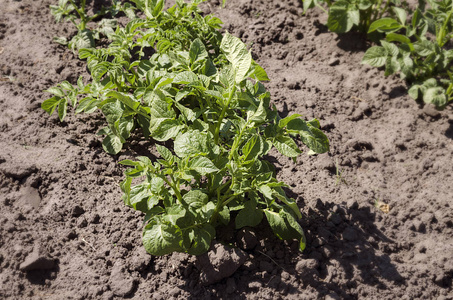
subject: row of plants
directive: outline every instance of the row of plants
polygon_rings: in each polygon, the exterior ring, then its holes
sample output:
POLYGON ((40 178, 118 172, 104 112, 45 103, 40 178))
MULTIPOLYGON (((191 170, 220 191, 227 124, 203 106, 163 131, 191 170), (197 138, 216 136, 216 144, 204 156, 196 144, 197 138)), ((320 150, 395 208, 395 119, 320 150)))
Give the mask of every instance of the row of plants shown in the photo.
POLYGON ((434 104, 438 109, 442 109, 453 100, 453 52, 450 41, 453 34, 453 0, 420 0, 414 11, 405 1, 395 0, 366 0, 362 1, 352 0, 341 0, 337 1, 323 0, 303 0, 304 9, 307 10, 316 6, 328 13, 328 19, 327 26, 332 32, 343 33, 355 30, 367 34, 370 40, 379 44, 368 49, 363 58, 362 63, 385 68, 385 76, 397 74, 408 82, 409 88, 408 93, 413 99, 434 104))
MULTIPOLYGON (((103 112, 107 125, 97 133, 104 136, 103 147, 109 154, 118 154, 134 131, 153 141, 160 156, 155 162, 145 156, 119 162, 129 167, 121 184, 125 204, 145 214, 143 241, 146 250, 153 255, 162 255, 177 251, 197 255, 206 252, 215 236, 217 226, 234 222, 236 228, 259 225, 265 217, 276 236, 285 240, 298 239, 301 251, 305 248, 304 232, 298 222, 302 216, 295 200, 288 197, 284 189, 288 185, 277 180, 274 166, 264 158, 274 146, 282 155, 295 159, 302 152, 298 145, 298 139, 309 148, 309 154, 322 153, 329 151, 329 143, 317 120, 306 121, 296 114, 281 118, 270 100, 270 95, 261 82, 269 80, 265 70, 255 62, 245 44, 239 39, 227 33, 221 34, 221 21, 211 15, 202 16, 198 6, 203 0, 195 0, 189 3, 179 0, 171 8, 164 10, 164 0, 133 0, 132 4, 113 2, 116 14, 125 13, 130 20, 124 27, 117 24, 114 32, 105 32, 95 29, 109 41, 106 46, 72 47, 87 64, 91 79, 86 85, 80 77, 75 86, 66 81, 46 90, 54 95, 42 103, 42 108, 50 114, 57 110, 61 122, 65 119, 69 106, 77 113, 103 112)), ((80 26, 85 13, 85 1, 78 2, 61 0, 59 7, 67 7, 63 15, 77 25, 79 35, 86 33, 88 22, 95 20, 94 16, 85 18, 85 26, 80 26)), ((109 7, 104 10, 106 17, 114 17, 109 7)), ((103 20, 92 26, 99 27, 103 20)))

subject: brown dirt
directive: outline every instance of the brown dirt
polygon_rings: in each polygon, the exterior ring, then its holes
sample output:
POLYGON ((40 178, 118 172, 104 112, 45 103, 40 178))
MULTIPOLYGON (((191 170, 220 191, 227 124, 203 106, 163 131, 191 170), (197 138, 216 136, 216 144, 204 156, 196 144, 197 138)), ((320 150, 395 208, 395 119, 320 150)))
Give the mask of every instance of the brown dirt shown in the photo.
POLYGON ((217 244, 216 251, 200 260, 180 253, 156 258, 145 253, 140 240, 143 216, 123 205, 118 184, 122 179, 122 168, 116 163, 122 159, 152 152, 151 143, 138 139, 131 141, 119 155, 111 156, 103 151, 96 131, 104 124, 100 115, 71 115, 61 124, 54 115, 49 118, 39 106, 48 95, 42 91, 63 80, 74 82, 79 75, 87 75, 83 64, 70 51, 52 42, 52 36, 74 33, 69 25, 55 24, 48 8, 52 0, 0 0, 0 225, 0 298, 5 299, 384 299, 452 299, 453 256, 452 183, 453 163, 453 115, 451 106, 442 112, 421 106, 406 96, 406 84, 396 77, 384 78, 381 71, 359 64, 367 45, 362 36, 354 34, 338 36, 325 30, 326 16, 315 10, 303 17, 300 2, 295 0, 228 0, 226 9, 220 9, 218 2, 212 1, 203 8, 224 20, 226 30, 240 37, 251 47, 254 57, 268 72, 272 82, 267 84, 275 104, 282 114, 299 113, 309 118, 318 117, 331 142, 331 153, 312 157, 301 155, 296 164, 276 154, 269 157, 279 169, 278 177, 288 183, 304 214, 302 224, 308 238, 308 248, 301 254, 294 243, 284 243, 274 238, 265 223, 257 229, 235 233, 226 227, 218 232, 219 238, 248 250, 229 249, 217 244), (227 257, 240 266, 234 274, 211 285, 200 284, 200 279, 211 276, 197 269, 205 263, 227 257))

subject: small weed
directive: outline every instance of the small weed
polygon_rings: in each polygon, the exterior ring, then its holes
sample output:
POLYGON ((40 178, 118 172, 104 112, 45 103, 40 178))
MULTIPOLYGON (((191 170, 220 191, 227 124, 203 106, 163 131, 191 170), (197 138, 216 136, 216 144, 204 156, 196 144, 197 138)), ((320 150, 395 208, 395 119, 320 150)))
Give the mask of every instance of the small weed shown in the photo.
POLYGON ((338 185, 342 183, 346 185, 348 185, 348 184, 345 178, 343 178, 342 173, 343 175, 343 171, 339 166, 338 159, 336 159, 336 185, 338 185))

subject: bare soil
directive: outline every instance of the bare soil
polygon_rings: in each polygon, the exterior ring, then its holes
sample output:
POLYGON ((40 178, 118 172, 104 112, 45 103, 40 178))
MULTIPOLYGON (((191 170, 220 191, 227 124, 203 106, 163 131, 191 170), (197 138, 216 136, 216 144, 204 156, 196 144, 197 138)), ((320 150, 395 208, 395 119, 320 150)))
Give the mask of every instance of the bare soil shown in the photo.
POLYGON ((44 90, 63 80, 74 83, 79 75, 88 76, 84 64, 70 51, 51 41, 54 36, 69 36, 75 32, 70 24, 55 24, 48 7, 57 0, 0 0, 0 299, 396 299, 452 299, 453 255, 452 183, 453 163, 453 114, 451 106, 440 112, 417 103, 407 96, 405 83, 396 77, 385 78, 382 71, 359 64, 368 45, 362 35, 354 34, 338 35, 328 32, 325 26, 326 16, 316 9, 303 16, 300 0, 228 0, 223 10, 216 1, 209 1, 202 9, 220 17, 224 23, 224 29, 243 39, 252 49, 254 58, 266 69, 272 81, 266 84, 281 115, 299 113, 308 119, 317 117, 331 142, 331 153, 311 157, 303 154, 295 163, 274 153, 267 158, 277 165, 279 179, 287 182, 304 215, 301 223, 306 232, 308 247, 303 253, 297 252, 297 243, 282 242, 273 236, 267 224, 237 232, 230 228, 219 228, 218 239, 234 248, 216 243, 209 254, 198 258, 182 254, 154 257, 146 253, 141 243, 142 215, 123 205, 119 184, 123 170, 118 161, 138 155, 154 154, 152 142, 134 138, 119 155, 111 156, 102 151, 101 138, 94 134, 105 124, 101 115, 70 115, 65 122, 60 123, 56 116, 48 117, 39 105, 49 96, 44 90), (232 274, 211 274, 206 270, 219 268, 219 263, 233 263, 232 274))

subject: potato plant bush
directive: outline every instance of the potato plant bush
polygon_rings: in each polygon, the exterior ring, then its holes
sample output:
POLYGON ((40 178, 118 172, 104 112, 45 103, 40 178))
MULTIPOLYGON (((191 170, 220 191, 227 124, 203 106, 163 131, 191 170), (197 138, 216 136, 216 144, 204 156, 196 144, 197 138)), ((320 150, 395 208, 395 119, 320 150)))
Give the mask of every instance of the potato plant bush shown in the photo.
POLYGON ((442 109, 453 100, 453 75, 451 65, 453 58, 450 42, 453 32, 453 5, 452 0, 420 0, 415 10, 411 10, 406 1, 392 0, 372 0, 368 1, 344 0, 335 1, 325 0, 303 0, 304 10, 317 6, 329 14, 327 24, 330 31, 338 33, 343 33, 355 30, 368 34, 369 40, 376 41, 380 40, 380 46, 374 46, 368 49, 363 58, 362 63, 377 67, 385 67, 385 76, 399 73, 401 77, 409 83, 409 95, 414 99, 435 105, 438 109, 442 109), (324 9, 323 5, 328 7, 328 11, 324 9))
POLYGON ((216 226, 233 222, 237 228, 258 225, 265 216, 273 232, 281 239, 298 239, 301 251, 305 248, 304 232, 298 222, 302 216, 295 200, 288 197, 283 189, 287 186, 276 179, 273 165, 264 158, 274 146, 284 156, 295 159, 301 153, 296 138, 309 148, 309 155, 329 151, 329 143, 317 120, 305 121, 297 114, 280 118, 275 108, 270 106, 270 95, 261 82, 269 79, 266 73, 254 60, 243 42, 228 33, 220 34, 221 20, 210 15, 202 16, 198 8, 199 0, 188 3, 180 1, 167 10, 163 10, 164 1, 152 0, 136 0, 136 8, 144 13, 145 18, 134 18, 124 27, 117 27, 114 33, 109 35, 110 43, 106 48, 80 49, 79 57, 86 60, 93 81, 85 86, 80 78, 76 87, 64 82, 48 90, 55 95, 41 105, 50 115, 57 109, 60 120, 65 118, 69 104, 74 107, 76 113, 101 110, 108 125, 98 133, 104 135, 103 146, 108 153, 118 154, 133 131, 138 127, 145 137, 153 139, 160 156, 155 162, 146 156, 120 162, 129 167, 121 187, 125 204, 146 214, 143 241, 147 251, 154 255, 163 255, 177 251, 197 255, 207 251, 216 234, 216 226))

